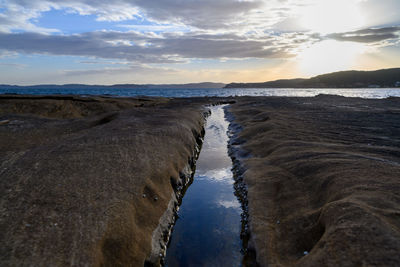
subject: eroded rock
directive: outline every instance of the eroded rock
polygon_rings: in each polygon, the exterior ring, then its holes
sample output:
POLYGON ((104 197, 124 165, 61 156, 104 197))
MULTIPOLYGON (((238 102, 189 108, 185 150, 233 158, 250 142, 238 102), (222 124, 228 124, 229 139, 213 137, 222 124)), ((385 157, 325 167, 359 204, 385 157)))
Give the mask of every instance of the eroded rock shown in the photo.
POLYGON ((231 142, 231 149, 235 159, 239 161, 244 184, 247 185, 247 197, 249 209, 249 227, 250 237, 248 249, 256 252, 256 262, 262 266, 394 266, 400 265, 400 166, 400 117, 392 111, 400 108, 400 98, 393 98, 378 100, 340 97, 323 95, 312 98, 261 97, 242 97, 229 109, 234 117, 231 136, 240 142, 231 142), (243 149, 251 154, 248 158, 239 156, 238 149, 243 149))
POLYGON ((166 99, 120 99, 96 97, 66 97, 0 96, 0 120, 24 121, 17 126, 9 124, 0 126, 0 161, 1 227, 0 266, 143 266, 145 262, 158 265, 165 248, 164 234, 172 220, 177 200, 169 178, 180 180, 182 185, 188 182, 179 177, 192 166, 199 149, 198 143, 203 133, 204 113, 202 106, 177 100, 171 103, 166 99))

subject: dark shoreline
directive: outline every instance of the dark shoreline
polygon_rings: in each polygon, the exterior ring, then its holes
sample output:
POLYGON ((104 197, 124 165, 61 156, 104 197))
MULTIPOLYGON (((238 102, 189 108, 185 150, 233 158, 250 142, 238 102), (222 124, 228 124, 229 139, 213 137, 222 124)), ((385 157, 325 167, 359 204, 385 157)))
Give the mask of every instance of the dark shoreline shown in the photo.
POLYGON ((246 171, 241 161, 250 156, 248 152, 244 150, 240 145, 244 142, 239 137, 240 132, 243 130, 241 126, 235 122, 235 118, 230 109, 230 107, 225 107, 225 116, 229 123, 228 136, 229 134, 228 153, 231 158, 233 167, 232 169, 233 177, 235 181, 234 186, 235 194, 239 201, 242 209, 241 220, 241 234, 243 259, 242 263, 244 267, 249 266, 255 267, 259 266, 256 259, 256 252, 253 248, 249 246, 249 242, 251 234, 249 230, 249 213, 248 206, 247 187, 243 176, 245 171, 246 171))
MULTIPOLYGON (((63 96, 22 96, 0 95, 1 178, 2 208, 1 228, 6 229, 1 238, 1 265, 70 265, 72 259, 78 264, 143 266, 147 259, 147 264, 158 264, 170 229, 176 208, 190 172, 181 172, 189 166, 192 170, 203 131, 204 105, 230 103, 228 119, 231 123, 229 149, 237 179, 235 189, 245 211, 243 238, 248 238, 247 250, 261 267, 269 264, 318 266, 353 266, 359 263, 371 265, 400 265, 400 258, 391 252, 400 250, 400 182, 397 178, 400 173, 400 98, 393 97, 379 100, 323 95, 315 97, 265 97, 127 98, 63 96), (339 223, 334 220, 342 215, 333 208, 336 203, 358 212, 357 218, 349 215, 339 223), (331 232, 344 223, 351 234, 357 224, 358 238, 331 232), (335 214, 331 222, 323 217, 328 209, 335 214), (69 217, 87 216, 79 225, 69 217), (357 185, 341 199, 340 195, 350 187, 357 185), (382 224, 370 219, 372 213, 382 224), (84 235, 76 236, 82 229, 87 231, 84 235), (287 214, 283 209, 296 209, 287 214), (72 249, 68 244, 81 244, 72 249), (365 223, 375 228, 372 232, 365 223), (387 222, 392 226, 392 230, 386 227, 387 222), (370 238, 376 232, 380 235, 370 238)), ((254 264, 249 256, 247 266, 254 264)))

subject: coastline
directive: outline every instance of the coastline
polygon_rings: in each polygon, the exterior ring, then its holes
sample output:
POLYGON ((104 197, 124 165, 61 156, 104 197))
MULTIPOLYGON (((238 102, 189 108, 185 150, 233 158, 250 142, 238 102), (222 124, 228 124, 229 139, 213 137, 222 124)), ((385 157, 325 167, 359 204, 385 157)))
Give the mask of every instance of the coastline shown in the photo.
POLYGON ((229 133, 230 137, 229 152, 234 164, 235 190, 244 211, 242 237, 248 253, 245 264, 289 266, 296 265, 313 266, 400 265, 400 259, 396 253, 400 248, 399 192, 400 156, 400 99, 395 97, 379 100, 323 95, 315 97, 243 97, 221 98, 216 97, 183 99, 142 97, 128 98, 61 96, 7 96, 0 96, 1 176, 2 182, 2 241, 0 262, 4 265, 92 265, 158 266, 162 260, 180 198, 190 181, 204 133, 205 105, 229 103, 225 115, 230 122, 229 133))

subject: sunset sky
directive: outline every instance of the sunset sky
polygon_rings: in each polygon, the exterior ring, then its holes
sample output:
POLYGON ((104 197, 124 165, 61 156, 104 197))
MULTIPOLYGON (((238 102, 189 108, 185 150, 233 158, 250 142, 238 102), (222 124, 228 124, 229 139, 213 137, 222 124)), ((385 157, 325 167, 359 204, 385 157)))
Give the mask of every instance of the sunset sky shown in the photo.
POLYGON ((259 82, 282 78, 306 77, 329 72, 348 69, 367 70, 400 67, 400 0, 155 0, 11 0, 0 0, 0 84, 86 83, 92 84, 141 83, 182 83, 207 81, 220 82, 259 82))

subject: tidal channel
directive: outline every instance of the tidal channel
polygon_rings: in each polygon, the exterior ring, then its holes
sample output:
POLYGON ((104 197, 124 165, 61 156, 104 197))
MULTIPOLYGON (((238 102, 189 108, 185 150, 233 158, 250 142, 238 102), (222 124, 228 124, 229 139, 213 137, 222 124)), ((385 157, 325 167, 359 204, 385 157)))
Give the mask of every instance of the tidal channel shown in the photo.
POLYGON ((241 266, 242 259, 240 234, 241 230, 241 206, 234 193, 234 180, 232 172, 232 162, 228 154, 227 144, 228 140, 227 132, 229 123, 225 118, 223 106, 210 107, 212 113, 207 120, 204 142, 197 163, 193 182, 185 193, 172 234, 165 259, 165 266, 169 267, 186 266, 241 266))

